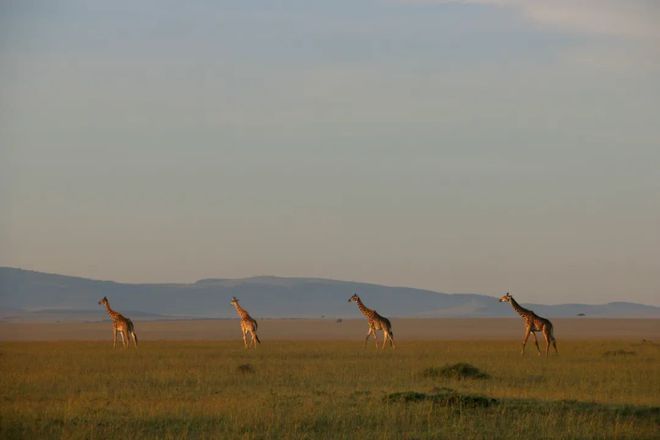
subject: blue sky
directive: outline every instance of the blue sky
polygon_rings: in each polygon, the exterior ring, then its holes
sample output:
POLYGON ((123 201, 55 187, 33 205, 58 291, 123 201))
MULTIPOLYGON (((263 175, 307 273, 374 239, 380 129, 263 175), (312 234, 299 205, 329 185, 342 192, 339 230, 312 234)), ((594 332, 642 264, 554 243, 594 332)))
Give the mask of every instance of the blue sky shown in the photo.
POLYGON ((660 33, 653 24, 660 20, 660 6, 651 1, 391 1, 355 2, 169 2, 113 2, 93 6, 84 2, 0 2, 0 264, 121 281, 190 281, 209 276, 238 277, 263 274, 330 277, 459 292, 498 293, 509 289, 529 302, 599 302, 627 300, 658 304, 660 255, 660 120, 660 33))

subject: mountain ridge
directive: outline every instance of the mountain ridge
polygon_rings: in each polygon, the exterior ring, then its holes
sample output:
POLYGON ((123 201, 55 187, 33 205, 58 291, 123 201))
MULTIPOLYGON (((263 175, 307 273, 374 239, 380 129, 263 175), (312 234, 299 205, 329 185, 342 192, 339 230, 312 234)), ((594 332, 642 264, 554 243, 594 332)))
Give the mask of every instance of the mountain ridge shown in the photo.
MULTIPOLYGON (((389 317, 517 317, 509 307, 498 302, 496 297, 474 293, 447 293, 415 288, 319 278, 285 277, 266 275, 236 279, 222 278, 204 278, 191 283, 126 283, 49 273, 10 267, 0 267, 0 319, 28 317, 37 311, 56 320, 58 309, 63 319, 79 316, 88 316, 96 308, 101 297, 108 296, 114 308, 141 314, 149 319, 172 318, 232 318, 235 313, 229 302, 232 296, 237 296, 254 317, 281 318, 316 318, 320 317, 349 318, 361 316, 356 308, 346 301, 353 292, 358 292, 368 306, 389 317)), ((623 301, 618 301, 602 304, 582 304, 578 303, 550 305, 527 303, 519 297, 522 304, 542 316, 553 317, 568 317, 580 314, 597 317, 639 317, 660 318, 660 307, 623 301)))

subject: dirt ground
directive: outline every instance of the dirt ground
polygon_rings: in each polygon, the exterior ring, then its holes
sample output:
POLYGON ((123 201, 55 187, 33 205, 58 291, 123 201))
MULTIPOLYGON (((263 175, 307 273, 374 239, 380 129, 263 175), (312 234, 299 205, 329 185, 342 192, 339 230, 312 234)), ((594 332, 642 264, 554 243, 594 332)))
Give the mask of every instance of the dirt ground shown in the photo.
MULTIPOLYGON (((523 332, 523 320, 508 318, 441 319, 395 319, 391 320, 396 340, 502 340, 521 339, 523 332)), ((260 319, 258 333, 262 341, 275 340, 363 340, 367 329, 366 320, 344 320, 340 322, 329 319, 260 319)), ((660 319, 629 319, 565 318, 553 320, 556 339, 644 339, 660 343, 660 319)), ((137 334, 141 340, 222 340, 241 339, 238 319, 229 320, 183 320, 135 322, 137 334)), ((49 340, 111 340, 111 324, 108 320, 99 322, 23 323, 13 322, 0 322, 0 340, 6 341, 49 340)))

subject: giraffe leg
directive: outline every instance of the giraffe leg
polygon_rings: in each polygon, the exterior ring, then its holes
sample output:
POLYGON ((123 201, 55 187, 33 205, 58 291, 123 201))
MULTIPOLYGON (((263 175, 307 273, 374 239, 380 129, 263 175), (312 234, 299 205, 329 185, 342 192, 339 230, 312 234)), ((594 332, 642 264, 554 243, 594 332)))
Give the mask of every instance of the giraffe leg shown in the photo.
POLYGON ((372 329, 372 332, 376 349, 380 348, 378 346, 377 335, 377 331, 374 329, 372 329))
POLYGON ((548 330, 548 337, 549 341, 552 345, 554 349, 556 354, 558 354, 558 348, 557 350, 556 340, 553 333, 553 329, 551 326, 548 330))
POLYGON ((547 359, 548 355, 550 344, 550 339, 551 337, 547 331, 544 331, 543 333, 546 344, 545 351, 545 355, 547 359))
MULTIPOLYGON (((372 328, 369 328, 368 332, 365 339, 364 347, 366 348, 369 339, 372 334, 373 330, 372 328)), ((375 338, 375 335, 374 336, 375 338)))
POLYGON ((531 332, 529 326, 525 331, 525 335, 523 339, 522 346, 521 355, 524 355, 525 346, 531 332))
POLYGON ((120 333, 122 340, 122 346, 125 348, 129 347, 128 346, 127 338, 125 334, 125 331, 121 331, 120 333))
POLYGON ((395 349, 395 347, 393 339, 393 333, 390 329, 387 334, 388 334, 388 337, 390 345, 392 349, 395 349))
POLYGON ((247 335, 246 337, 247 333, 246 331, 243 331, 243 337, 244 345, 246 349, 248 348, 247 335))
POLYGON ((383 339, 382 348, 383 352, 385 350, 388 339, 388 334, 386 330, 383 330, 383 339))
POLYGON ((532 332, 532 334, 534 337, 534 342, 537 349, 538 354, 540 357, 541 353, 540 348, 538 343, 537 336, 535 332, 532 332))
POLYGON ((113 349, 116 348, 117 336, 117 330, 115 329, 113 329, 113 349))

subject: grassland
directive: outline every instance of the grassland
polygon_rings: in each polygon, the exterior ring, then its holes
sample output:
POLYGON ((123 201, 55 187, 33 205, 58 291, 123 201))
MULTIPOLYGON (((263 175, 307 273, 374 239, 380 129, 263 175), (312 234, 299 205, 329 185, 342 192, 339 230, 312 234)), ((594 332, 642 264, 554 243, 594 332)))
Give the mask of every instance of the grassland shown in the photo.
POLYGON ((376 352, 372 345, 365 351, 359 342, 335 341, 273 341, 247 352, 238 341, 145 342, 137 351, 112 350, 110 342, 4 342, 0 344, 0 438, 367 438, 418 439, 429 438, 658 438, 660 422, 660 349, 656 344, 627 341, 560 341, 560 357, 538 358, 532 351, 522 360, 515 341, 401 341, 396 351, 376 352), (442 366, 465 362, 485 373, 479 378, 444 377, 442 366), (465 397, 486 397, 487 405, 472 405, 465 397), (462 398, 448 400, 434 397, 448 394, 462 398))

